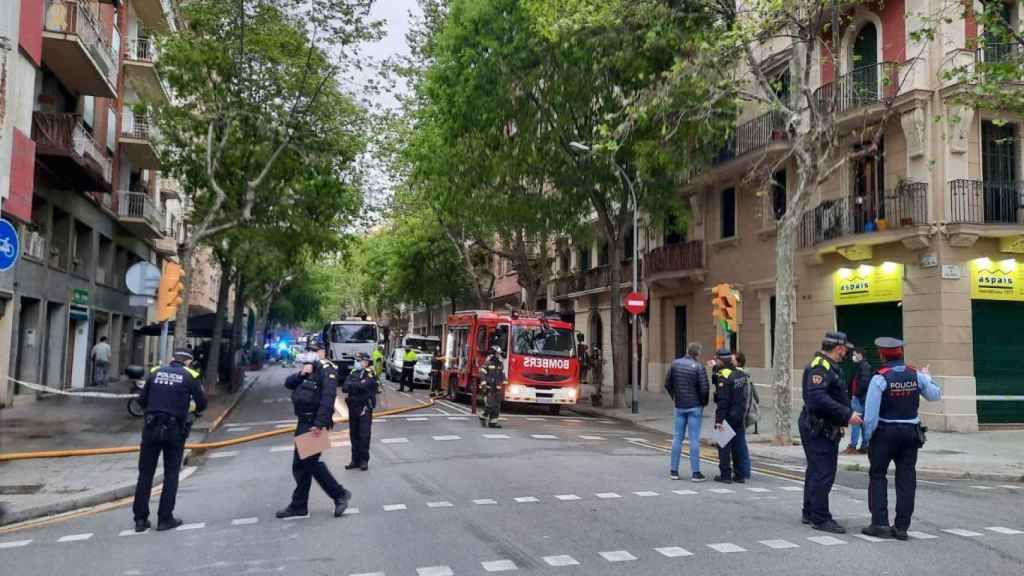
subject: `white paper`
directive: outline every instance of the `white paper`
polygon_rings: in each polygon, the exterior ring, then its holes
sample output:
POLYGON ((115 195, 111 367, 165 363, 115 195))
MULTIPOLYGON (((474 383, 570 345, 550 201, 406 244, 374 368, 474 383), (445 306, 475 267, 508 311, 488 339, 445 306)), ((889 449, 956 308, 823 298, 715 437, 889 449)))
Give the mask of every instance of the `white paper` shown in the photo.
POLYGON ((734 430, 727 421, 722 421, 722 429, 714 428, 711 435, 711 439, 720 447, 725 447, 736 434, 734 430))

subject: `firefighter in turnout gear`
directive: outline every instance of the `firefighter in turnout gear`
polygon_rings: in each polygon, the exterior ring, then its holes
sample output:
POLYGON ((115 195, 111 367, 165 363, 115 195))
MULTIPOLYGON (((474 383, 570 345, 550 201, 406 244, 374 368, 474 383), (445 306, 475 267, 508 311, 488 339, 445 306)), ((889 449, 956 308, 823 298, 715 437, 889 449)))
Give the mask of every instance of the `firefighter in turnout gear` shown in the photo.
POLYGON ((500 428, 499 418, 501 401, 503 396, 503 389, 506 377, 504 371, 504 366, 500 346, 492 346, 490 355, 480 369, 479 393, 484 396, 484 409, 479 415, 481 426, 486 426, 492 428, 500 428))
POLYGON ((861 531, 868 536, 908 540, 908 531, 914 509, 916 490, 916 466, 918 450, 924 445, 926 428, 921 425, 918 409, 921 395, 930 401, 941 400, 941 391, 932 380, 927 366, 917 369, 905 364, 903 357, 903 342, 895 338, 877 338, 875 344, 884 363, 882 368, 872 377, 867 393, 864 421, 864 432, 869 445, 868 454, 870 463, 869 506, 872 518, 871 525, 861 531), (896 513, 894 524, 890 527, 888 521, 887 474, 890 461, 895 463, 896 513))

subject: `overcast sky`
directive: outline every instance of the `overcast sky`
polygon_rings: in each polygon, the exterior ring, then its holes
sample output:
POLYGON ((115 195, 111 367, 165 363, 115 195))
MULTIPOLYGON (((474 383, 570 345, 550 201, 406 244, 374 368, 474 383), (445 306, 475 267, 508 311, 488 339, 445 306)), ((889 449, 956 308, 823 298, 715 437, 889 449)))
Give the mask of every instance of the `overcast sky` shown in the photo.
MULTIPOLYGON (((406 35, 410 27, 410 11, 419 16, 420 11, 416 0, 375 0, 371 15, 372 19, 384 21, 387 35, 380 41, 368 46, 366 50, 367 54, 375 60, 383 60, 398 55, 408 55, 409 51, 406 41, 406 35)), ((388 96, 382 98, 380 103, 392 108, 398 104, 392 97, 388 96)))

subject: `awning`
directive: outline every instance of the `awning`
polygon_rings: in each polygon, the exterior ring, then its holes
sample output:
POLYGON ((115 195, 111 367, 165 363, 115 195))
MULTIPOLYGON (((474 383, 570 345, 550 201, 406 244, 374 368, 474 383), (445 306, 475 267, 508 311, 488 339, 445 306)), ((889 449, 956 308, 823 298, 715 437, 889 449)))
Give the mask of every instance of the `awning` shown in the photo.
MULTIPOLYGON (((189 318, 187 336, 195 338, 212 338, 215 318, 215 313, 195 315, 189 318)), ((147 336, 160 336, 162 328, 162 323, 152 323, 134 332, 138 335, 147 336)), ((222 338, 231 338, 233 330, 232 323, 225 321, 222 333, 222 338)), ((169 322, 169 334, 173 335, 175 328, 176 321, 169 322)))

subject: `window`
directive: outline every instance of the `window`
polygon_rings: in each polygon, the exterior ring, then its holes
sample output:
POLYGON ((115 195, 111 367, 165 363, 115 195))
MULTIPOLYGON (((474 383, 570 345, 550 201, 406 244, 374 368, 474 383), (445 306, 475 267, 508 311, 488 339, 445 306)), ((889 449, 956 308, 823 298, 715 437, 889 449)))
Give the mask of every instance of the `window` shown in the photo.
POLYGON ((84 124, 91 130, 95 124, 95 97, 87 95, 82 97, 82 119, 84 124))
POLYGON ((609 263, 609 246, 607 242, 602 242, 599 249, 598 258, 598 266, 607 266, 609 263))
POLYGON ((727 188, 721 192, 721 213, 720 230, 722 239, 732 238, 736 236, 736 197, 734 188, 727 188))
POLYGON ((75 233, 73 239, 72 262, 72 271, 78 275, 87 276, 89 271, 92 267, 92 229, 79 222, 75 222, 75 233))
POLYGON ((112 240, 102 235, 99 236, 99 249, 96 282, 109 285, 112 279, 114 253, 112 240))
POLYGON ((670 212, 665 225, 664 240, 663 244, 667 246, 684 243, 687 241, 685 231, 680 231, 679 219, 675 212, 670 212))
POLYGON ((363 343, 377 343, 377 333, 376 326, 371 324, 333 324, 330 336, 332 343, 346 344, 363 343))
POLYGON ((568 329, 545 328, 541 326, 514 326, 513 331, 513 352, 517 354, 541 356, 551 356, 568 358, 573 356, 575 349, 575 345, 572 331, 568 329))
POLYGON ((113 107, 108 107, 107 111, 106 144, 108 151, 114 153, 117 142, 116 128, 117 124, 116 116, 113 107))
POLYGON ((785 169, 774 173, 771 185, 771 195, 772 209, 775 220, 779 222, 786 213, 787 193, 787 174, 785 169))
POLYGON ((589 246, 579 248, 578 253, 578 269, 581 271, 585 271, 591 269, 591 250, 589 246))
POLYGON ((69 214, 55 207, 53 210, 53 234, 49 258, 49 263, 52 267, 63 270, 67 269, 69 262, 69 250, 71 239, 71 232, 72 222, 69 214))
POLYGON ((491 336, 490 343, 491 347, 496 346, 500 347, 503 355, 507 356, 509 345, 509 325, 503 324, 498 326, 491 336))

